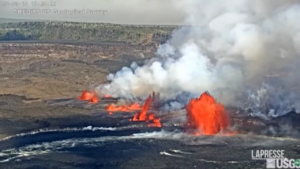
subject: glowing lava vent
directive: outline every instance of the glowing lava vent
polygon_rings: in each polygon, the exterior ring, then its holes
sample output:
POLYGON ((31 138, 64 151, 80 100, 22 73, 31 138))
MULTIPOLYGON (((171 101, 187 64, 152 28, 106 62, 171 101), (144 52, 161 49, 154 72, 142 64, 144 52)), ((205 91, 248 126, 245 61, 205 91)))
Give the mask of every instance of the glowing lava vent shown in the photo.
POLYGON ((89 103, 98 103, 98 98, 95 91, 94 92, 90 92, 86 90, 85 91, 84 90, 79 98, 78 96, 78 100, 87 101, 89 101, 89 103))
POLYGON ((160 119, 155 117, 154 113, 147 114, 148 111, 152 103, 155 98, 155 94, 154 92, 152 96, 150 95, 146 100, 142 108, 141 112, 135 114, 132 120, 133 121, 149 121, 153 122, 147 125, 150 127, 162 127, 162 124, 160 123, 160 119))
POLYGON ((185 128, 188 133, 192 132, 190 133, 197 135, 212 135, 217 134, 221 132, 224 132, 228 134, 228 128, 231 127, 229 114, 226 112, 225 107, 221 104, 216 102, 216 101, 208 92, 204 92, 200 97, 195 99, 191 99, 187 106, 186 105, 187 117, 187 121, 185 125, 185 128))

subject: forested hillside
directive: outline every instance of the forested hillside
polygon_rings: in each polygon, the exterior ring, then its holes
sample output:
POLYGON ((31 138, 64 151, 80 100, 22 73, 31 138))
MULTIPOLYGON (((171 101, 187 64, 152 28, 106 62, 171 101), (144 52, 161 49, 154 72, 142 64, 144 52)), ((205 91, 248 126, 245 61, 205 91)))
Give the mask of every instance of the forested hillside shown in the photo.
POLYGON ((173 26, 144 26, 122 25, 113 24, 93 23, 84 23, 62 22, 21 22, 17 23, 4 23, 0 24, 0 41, 15 40, 65 40, 88 41, 103 41, 122 42, 136 44, 143 44, 147 43, 156 42, 162 43, 170 38, 171 32, 177 27, 173 26))

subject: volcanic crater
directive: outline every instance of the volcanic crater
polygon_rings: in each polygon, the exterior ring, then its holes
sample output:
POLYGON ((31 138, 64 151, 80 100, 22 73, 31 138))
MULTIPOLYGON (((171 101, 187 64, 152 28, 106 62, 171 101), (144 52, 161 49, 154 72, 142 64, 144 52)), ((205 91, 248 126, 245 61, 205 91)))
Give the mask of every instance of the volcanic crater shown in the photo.
MULTIPOLYGON (((0 59, 3 68, 1 72, 3 77, 1 81, 0 110, 1 114, 0 125, 0 168, 127 168, 265 168, 265 161, 252 161, 250 150, 255 149, 285 149, 288 157, 299 158, 299 147, 300 115, 295 112, 291 112, 283 116, 267 120, 251 116, 246 112, 238 108, 226 107, 220 103, 209 92, 204 92, 197 98, 191 99, 181 110, 173 111, 162 111, 163 103, 160 99, 159 94, 149 90, 149 96, 145 99, 131 99, 117 98, 107 94, 94 91, 95 84, 106 83, 105 76, 110 72, 114 72, 131 63, 113 57, 89 55, 89 60, 81 56, 72 56, 72 58, 54 58, 49 55, 45 58, 34 60, 30 59, 31 55, 24 59, 22 54, 13 54, 4 50, 15 51, 22 45, 22 49, 35 50, 29 45, 17 43, 13 43, 14 45, 2 44, 11 47, 2 47, 0 59), (14 55, 8 61, 6 55, 14 55)), ((60 52, 72 53, 80 45, 70 46, 48 44, 43 44, 43 47, 52 48, 61 48, 60 52)), ((138 57, 141 51, 135 49, 135 53, 130 54, 142 63, 143 59, 138 57)), ((131 50, 126 49, 125 53, 131 50)))

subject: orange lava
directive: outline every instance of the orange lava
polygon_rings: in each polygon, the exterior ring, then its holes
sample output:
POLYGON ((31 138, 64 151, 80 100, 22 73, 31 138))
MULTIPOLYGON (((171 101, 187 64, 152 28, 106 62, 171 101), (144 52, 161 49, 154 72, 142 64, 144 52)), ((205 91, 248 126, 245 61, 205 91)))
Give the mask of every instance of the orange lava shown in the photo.
POLYGON ((187 117, 187 121, 185 125, 186 129, 190 132, 192 129, 193 134, 198 135, 213 135, 226 131, 231 126, 229 114, 226 112, 225 107, 221 104, 216 102, 216 101, 208 92, 204 92, 200 97, 195 99, 191 99, 187 106, 186 105, 187 117))
POLYGON ((106 107, 106 111, 114 112, 118 111, 129 112, 140 110, 143 108, 136 102, 131 105, 127 106, 128 105, 120 106, 115 106, 112 104, 111 104, 106 107))
POLYGON ((151 112, 148 116, 147 113, 148 111, 154 98, 154 92, 152 98, 151 95, 147 98, 142 108, 141 112, 135 114, 132 120, 133 121, 151 121, 153 122, 147 125, 150 127, 162 127, 161 122, 160 124, 160 119, 155 117, 156 116, 152 113, 151 112))
POLYGON ((79 98, 78 96, 78 100, 85 100, 83 101, 91 100, 93 97, 95 93, 94 92, 90 92, 86 90, 85 91, 84 90, 79 98))
POLYGON ((136 113, 133 118, 133 121, 145 121, 147 120, 147 116, 145 115, 147 115, 147 111, 148 111, 152 102, 152 98, 150 95, 146 100, 144 106, 143 104, 142 111, 140 113, 136 113))
POLYGON ((160 119, 156 118, 158 119, 153 119, 153 123, 152 124, 148 124, 148 127, 162 127, 162 125, 160 121, 160 119))
POLYGON ((89 101, 90 104, 94 103, 98 103, 98 97, 96 96, 96 92, 94 91, 95 92, 90 92, 86 90, 82 92, 81 96, 78 97, 78 100, 87 101, 89 101))
POLYGON ((112 98, 112 96, 110 95, 105 95, 104 98, 112 98))
POLYGON ((89 102, 89 104, 98 103, 98 99, 96 95, 93 95, 93 96, 89 102))

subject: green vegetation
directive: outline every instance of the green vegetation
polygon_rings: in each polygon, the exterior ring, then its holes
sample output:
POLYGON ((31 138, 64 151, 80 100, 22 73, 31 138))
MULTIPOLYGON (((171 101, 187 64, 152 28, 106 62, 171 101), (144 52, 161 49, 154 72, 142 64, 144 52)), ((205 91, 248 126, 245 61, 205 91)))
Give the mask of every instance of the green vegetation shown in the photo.
POLYGON ((17 23, 4 23, 0 24, 0 40, 4 41, 9 40, 65 40, 88 41, 106 41, 123 42, 127 42, 135 44, 140 44, 149 43, 154 41, 159 42, 163 42, 170 38, 171 32, 177 27, 173 26, 146 26, 124 25, 111 24, 97 23, 85 23, 63 22, 19 22, 17 23))

